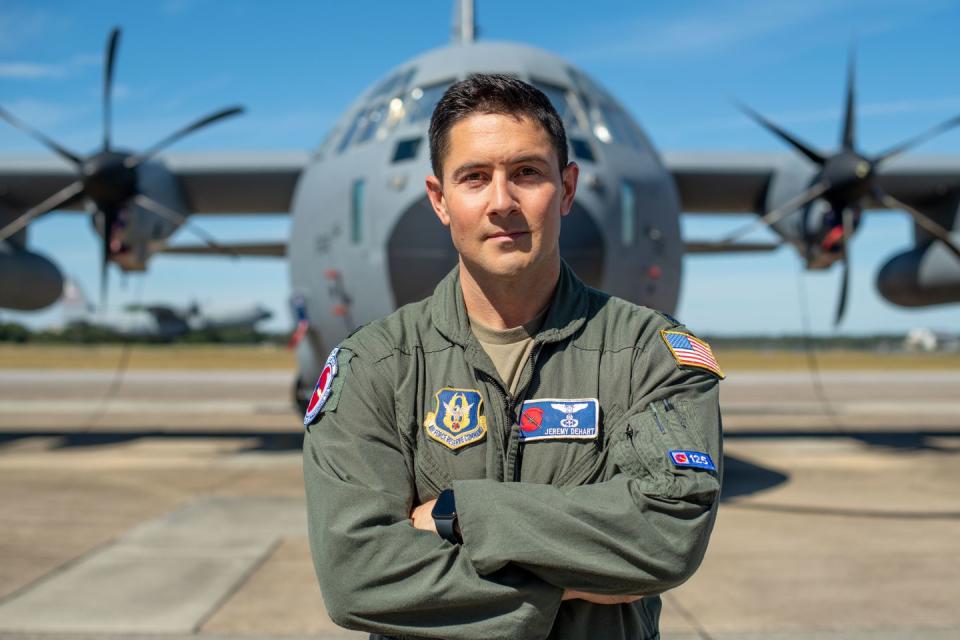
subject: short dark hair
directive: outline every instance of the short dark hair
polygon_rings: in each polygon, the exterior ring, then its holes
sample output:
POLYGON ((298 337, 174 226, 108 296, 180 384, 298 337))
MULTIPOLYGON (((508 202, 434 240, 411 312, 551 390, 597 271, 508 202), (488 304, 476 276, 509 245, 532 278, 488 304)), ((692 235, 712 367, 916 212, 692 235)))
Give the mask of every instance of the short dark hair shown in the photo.
POLYGON ((475 74, 449 87, 438 103, 432 115, 429 130, 431 164, 435 176, 442 180, 442 170, 443 160, 449 149, 449 130, 459 121, 473 114, 497 114, 527 117, 539 123, 550 137, 562 171, 568 164, 568 151, 566 133, 561 119, 546 95, 534 86, 510 76, 499 74, 475 74))

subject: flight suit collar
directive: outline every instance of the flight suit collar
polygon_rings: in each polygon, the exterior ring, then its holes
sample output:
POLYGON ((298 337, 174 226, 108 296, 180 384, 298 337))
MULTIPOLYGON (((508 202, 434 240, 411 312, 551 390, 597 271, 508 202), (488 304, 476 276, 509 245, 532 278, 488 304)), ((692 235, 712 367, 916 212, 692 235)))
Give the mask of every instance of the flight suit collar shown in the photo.
MULTIPOLYGON (((549 343, 562 341, 576 333, 584 324, 588 309, 588 289, 565 262, 561 261, 561 268, 557 287, 542 326, 534 337, 535 343, 549 343)), ((470 350, 475 347, 479 350, 479 345, 470 327, 459 277, 458 265, 436 286, 431 302, 431 314, 434 326, 440 334, 452 342, 470 350)))

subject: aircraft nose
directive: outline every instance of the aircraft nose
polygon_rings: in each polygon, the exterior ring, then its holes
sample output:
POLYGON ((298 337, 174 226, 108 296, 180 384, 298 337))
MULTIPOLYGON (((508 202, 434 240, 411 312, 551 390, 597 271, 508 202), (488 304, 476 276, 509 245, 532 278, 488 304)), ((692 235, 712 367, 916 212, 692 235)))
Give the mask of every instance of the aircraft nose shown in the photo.
MULTIPOLYGON (((397 307, 430 296, 438 281, 457 263, 458 256, 451 240, 449 230, 437 220, 427 198, 423 197, 410 206, 398 219, 390 235, 387 246, 390 281, 397 307)), ((603 279, 605 248, 599 227, 585 207, 575 201, 571 213, 562 220, 560 240, 560 254, 583 281, 594 287, 600 287, 603 279)))

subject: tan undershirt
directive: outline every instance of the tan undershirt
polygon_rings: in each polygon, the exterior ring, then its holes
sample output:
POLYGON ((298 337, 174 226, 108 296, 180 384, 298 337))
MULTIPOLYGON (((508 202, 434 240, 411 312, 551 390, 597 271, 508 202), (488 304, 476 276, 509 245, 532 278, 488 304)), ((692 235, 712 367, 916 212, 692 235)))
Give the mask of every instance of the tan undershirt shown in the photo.
POLYGON ((504 330, 498 330, 487 327, 470 317, 471 328, 478 341, 493 363, 502 381, 506 384, 511 395, 515 394, 524 366, 533 346, 533 337, 543 324, 549 305, 535 317, 524 325, 504 330))

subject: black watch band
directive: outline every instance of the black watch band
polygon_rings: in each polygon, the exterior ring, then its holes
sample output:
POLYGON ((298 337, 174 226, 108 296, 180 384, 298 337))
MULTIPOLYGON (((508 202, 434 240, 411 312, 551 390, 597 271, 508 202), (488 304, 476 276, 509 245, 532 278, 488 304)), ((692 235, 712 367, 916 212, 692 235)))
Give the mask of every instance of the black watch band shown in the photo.
POLYGON ((447 489, 441 492, 433 509, 432 514, 437 532, 441 537, 452 543, 461 543, 460 539, 456 532, 457 516, 454 494, 452 489, 447 489))

